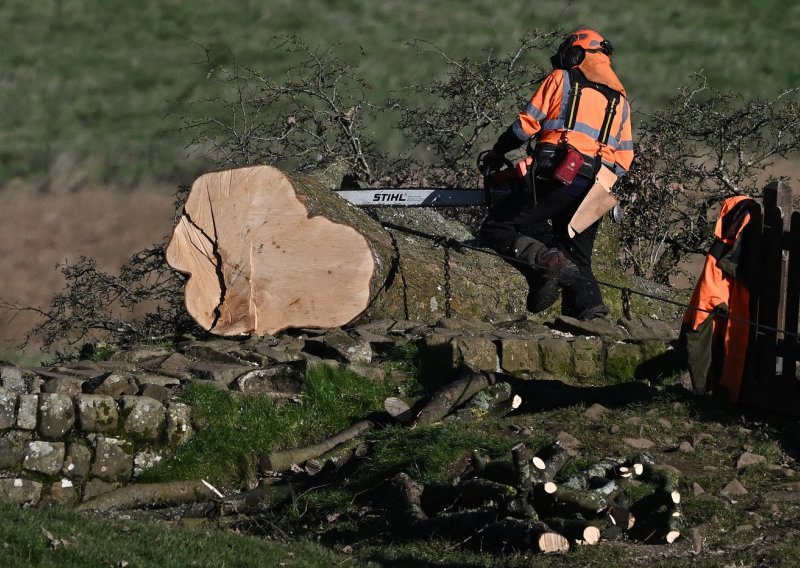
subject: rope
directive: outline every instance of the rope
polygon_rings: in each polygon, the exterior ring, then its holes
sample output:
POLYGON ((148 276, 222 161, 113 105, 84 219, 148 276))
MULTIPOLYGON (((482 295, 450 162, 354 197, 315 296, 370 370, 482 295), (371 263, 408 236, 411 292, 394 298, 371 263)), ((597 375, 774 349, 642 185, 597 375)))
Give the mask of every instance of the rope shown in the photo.
MULTIPOLYGON (((596 282, 600 285, 620 291, 622 295, 623 311, 626 318, 631 319, 630 295, 635 295, 690 310, 701 312, 746 324, 763 332, 773 332, 782 334, 786 337, 800 337, 797 332, 789 332, 783 329, 762 324, 755 321, 727 314, 722 314, 717 311, 698 307, 657 295, 633 289, 629 287, 606 282, 595 278, 596 282)), ((519 259, 457 240, 453 238, 429 233, 385 222, 380 222, 385 228, 397 230, 434 241, 434 246, 442 246, 436 243, 443 243, 459 252, 467 249, 497 257, 517 265, 521 263, 519 259)), ((577 278, 588 282, 592 279, 579 274, 577 278)))

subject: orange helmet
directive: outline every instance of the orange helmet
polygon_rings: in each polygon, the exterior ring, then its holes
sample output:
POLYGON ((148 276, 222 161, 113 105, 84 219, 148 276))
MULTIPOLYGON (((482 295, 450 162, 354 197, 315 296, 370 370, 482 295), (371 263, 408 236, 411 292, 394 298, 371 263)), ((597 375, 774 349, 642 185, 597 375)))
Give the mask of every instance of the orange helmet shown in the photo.
POLYGON ((610 56, 613 52, 613 46, 610 41, 605 39, 596 31, 586 28, 582 28, 570 33, 560 45, 556 52, 551 58, 551 62, 555 68, 568 69, 577 66, 583 61, 587 52, 600 52, 610 56))

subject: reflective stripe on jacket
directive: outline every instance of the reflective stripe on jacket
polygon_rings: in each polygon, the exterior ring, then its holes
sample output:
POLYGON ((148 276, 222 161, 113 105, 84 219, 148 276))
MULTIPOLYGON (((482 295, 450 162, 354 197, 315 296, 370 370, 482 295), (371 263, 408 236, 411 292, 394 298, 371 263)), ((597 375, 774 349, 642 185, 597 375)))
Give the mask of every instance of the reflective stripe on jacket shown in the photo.
POLYGON ((582 88, 574 129, 569 131, 565 130, 566 115, 570 106, 569 101, 573 90, 568 71, 559 69, 553 71, 546 77, 525 108, 518 116, 512 127, 514 133, 521 142, 527 141, 531 137, 539 133, 539 143, 559 144, 566 132, 566 141, 587 156, 596 156, 601 149, 602 161, 619 175, 626 172, 632 163, 634 152, 631 124, 631 112, 629 102, 623 93, 619 106, 612 123, 607 145, 601 147, 597 140, 605 117, 608 100, 600 91, 592 88, 582 88))

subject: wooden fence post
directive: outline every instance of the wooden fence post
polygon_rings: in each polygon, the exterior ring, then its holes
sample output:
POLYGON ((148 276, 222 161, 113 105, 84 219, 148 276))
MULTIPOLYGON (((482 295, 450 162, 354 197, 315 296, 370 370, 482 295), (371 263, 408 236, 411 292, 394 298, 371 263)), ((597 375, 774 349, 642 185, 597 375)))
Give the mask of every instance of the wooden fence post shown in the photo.
MULTIPOLYGON (((787 182, 775 180, 766 185, 763 190, 763 201, 764 209, 776 207, 780 210, 783 223, 784 242, 786 242, 790 229, 790 220, 793 206, 792 202, 793 192, 791 187, 787 182)), ((789 253, 788 246, 782 246, 781 259, 781 274, 777 325, 778 329, 784 329, 785 323, 785 301, 787 288, 789 253)), ((783 336, 779 333, 778 340, 783 336)))

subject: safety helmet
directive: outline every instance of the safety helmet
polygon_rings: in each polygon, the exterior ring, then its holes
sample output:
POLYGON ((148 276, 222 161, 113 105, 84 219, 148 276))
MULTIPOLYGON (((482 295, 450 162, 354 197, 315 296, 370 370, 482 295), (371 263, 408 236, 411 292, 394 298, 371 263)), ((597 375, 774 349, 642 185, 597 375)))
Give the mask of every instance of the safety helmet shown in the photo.
POLYGON ((565 69, 569 69, 578 65, 584 60, 587 52, 600 52, 610 56, 613 52, 613 46, 609 40, 605 39, 596 31, 586 28, 582 28, 570 33, 559 46, 556 52, 551 58, 551 62, 555 68, 565 69))

